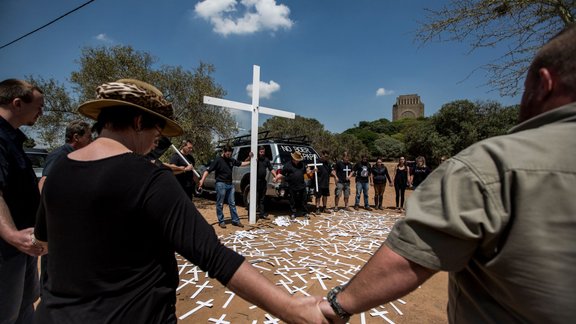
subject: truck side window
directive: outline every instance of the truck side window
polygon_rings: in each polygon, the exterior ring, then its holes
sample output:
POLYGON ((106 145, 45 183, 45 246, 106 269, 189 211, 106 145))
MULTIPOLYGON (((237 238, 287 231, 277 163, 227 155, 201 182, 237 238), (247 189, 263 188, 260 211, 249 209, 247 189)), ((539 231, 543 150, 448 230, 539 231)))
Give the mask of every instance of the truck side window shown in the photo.
POLYGON ((238 154, 237 160, 240 161, 244 161, 248 158, 250 150, 250 146, 246 146, 248 147, 243 147, 239 149, 238 154))

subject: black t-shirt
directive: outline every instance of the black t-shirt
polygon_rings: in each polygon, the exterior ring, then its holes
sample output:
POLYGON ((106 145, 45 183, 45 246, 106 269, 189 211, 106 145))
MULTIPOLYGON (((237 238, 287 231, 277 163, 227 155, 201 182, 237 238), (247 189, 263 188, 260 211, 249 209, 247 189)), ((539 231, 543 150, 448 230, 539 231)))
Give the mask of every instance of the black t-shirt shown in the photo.
POLYGON ((266 180, 267 170, 272 172, 273 168, 272 165, 270 161, 267 157, 258 157, 257 162, 257 180, 266 180))
POLYGON ((364 183, 368 183, 371 170, 371 167, 369 163, 370 162, 359 162, 354 166, 353 170, 355 173, 356 182, 364 183))
MULTIPOLYGON (((22 145, 27 137, 19 130, 14 128, 0 116, 0 190, 7 205, 16 228, 20 230, 34 226, 36 212, 40 198, 38 187, 37 179, 30 161, 24 152, 22 145)), ((0 258, 6 259, 11 256, 17 255, 21 252, 0 237, 0 258)))
POLYGON ((290 161, 283 166, 282 173, 290 189, 296 190, 300 190, 306 187, 304 176, 307 172, 307 167, 301 162, 295 165, 290 161))
POLYGON ((338 182, 343 183, 348 183, 350 182, 346 177, 347 174, 350 175, 352 171, 352 164, 349 162, 345 163, 342 161, 338 161, 335 167, 336 173, 337 179, 338 177, 338 182))
POLYGON ((323 164, 320 166, 318 166, 317 177, 318 175, 318 184, 319 188, 329 188, 330 175, 332 170, 332 165, 327 161, 319 160, 323 164))
POLYGON ((410 170, 413 177, 413 181, 412 186, 417 187, 421 182, 425 180, 425 179, 431 171, 429 167, 425 166, 424 167, 416 166, 410 170))
MULTIPOLYGON (((195 182, 194 181, 193 172, 183 172, 175 175, 182 187, 194 187, 195 182)), ((186 167, 188 164, 182 158, 178 153, 174 153, 171 157, 169 162, 174 165, 186 167)), ((190 154, 183 155, 189 164, 195 165, 195 158, 190 154)))
POLYGON ((47 278, 40 303, 36 312, 36 323, 62 323, 81 318, 84 323, 163 323, 175 312, 176 292, 179 281, 175 251, 226 285, 243 261, 243 257, 222 245, 212 228, 181 189, 169 170, 159 168, 140 156, 128 153, 99 160, 83 162, 65 158, 59 161, 45 182, 35 233, 40 240, 48 242, 50 249, 47 278))
POLYGON ((381 184, 386 183, 387 178, 390 183, 391 179, 386 166, 382 165, 382 167, 378 167, 376 166, 372 167, 371 172, 373 176, 374 185, 375 184, 381 184))
POLYGON ((234 166, 241 166, 241 162, 235 159, 231 158, 226 158, 219 155, 210 165, 206 170, 209 172, 215 171, 215 182, 221 182, 232 183, 232 170, 234 166))

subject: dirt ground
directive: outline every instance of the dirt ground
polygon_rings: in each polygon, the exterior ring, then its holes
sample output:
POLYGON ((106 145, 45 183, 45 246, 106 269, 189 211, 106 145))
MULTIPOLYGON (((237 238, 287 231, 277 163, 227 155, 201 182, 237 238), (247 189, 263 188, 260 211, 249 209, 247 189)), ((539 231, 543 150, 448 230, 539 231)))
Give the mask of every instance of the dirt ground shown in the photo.
MULTIPOLYGON (((255 225, 249 225, 247 209, 238 205, 237 210, 245 227, 241 229, 229 224, 230 216, 227 204, 223 208, 228 225, 226 229, 219 229, 215 211, 215 197, 194 197, 195 204, 225 244, 241 253, 270 280, 295 295, 307 294, 325 296, 329 289, 346 281, 358 270, 383 241, 392 225, 404 215, 394 210, 395 189, 387 186, 384 197, 385 211, 332 212, 312 216, 309 222, 301 218, 287 226, 279 226, 285 223, 290 210, 287 202, 273 202, 268 205, 270 220, 259 220, 255 225)), ((182 323, 277 323, 276 319, 260 309, 232 294, 218 282, 184 260, 179 260, 181 284, 177 292, 177 315, 182 323)), ((416 290, 401 299, 351 318, 350 323, 446 323, 447 287, 447 273, 438 273, 416 290)), ((334 207, 333 188, 328 201, 328 207, 334 207)), ((350 204, 354 204, 355 191, 353 183, 350 204)), ((370 186, 370 205, 373 205, 373 188, 370 186)), ((410 197, 411 191, 406 190, 406 196, 410 197)), ((344 204, 341 197, 340 208, 344 204)), ((314 210, 313 201, 310 210, 314 210)))

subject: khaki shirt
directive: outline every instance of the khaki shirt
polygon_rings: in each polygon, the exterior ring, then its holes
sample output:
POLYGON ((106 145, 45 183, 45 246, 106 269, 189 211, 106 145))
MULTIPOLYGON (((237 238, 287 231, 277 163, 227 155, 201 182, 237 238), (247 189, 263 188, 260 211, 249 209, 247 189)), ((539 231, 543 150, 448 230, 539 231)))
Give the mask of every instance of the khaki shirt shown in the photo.
POLYGON ((488 139, 471 146, 445 162, 422 183, 408 201, 406 218, 397 223, 385 244, 404 257, 429 269, 449 271, 449 320, 453 323, 508 323, 512 322, 567 323, 576 320, 576 182, 576 102, 535 117, 513 128, 509 134, 488 139))

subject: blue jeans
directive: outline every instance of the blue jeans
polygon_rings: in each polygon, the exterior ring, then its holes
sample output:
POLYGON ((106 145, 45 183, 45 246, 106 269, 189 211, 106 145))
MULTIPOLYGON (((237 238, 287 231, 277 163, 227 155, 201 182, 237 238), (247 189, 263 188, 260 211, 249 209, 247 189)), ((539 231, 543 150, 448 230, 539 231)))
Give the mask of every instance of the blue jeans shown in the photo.
POLYGON ((363 192, 365 209, 366 208, 370 207, 369 206, 368 194, 369 184, 368 182, 364 183, 360 182, 356 182, 356 191, 355 206, 359 206, 361 192, 363 192))
POLYGON ((236 224, 240 223, 240 220, 236 210, 234 189, 233 185, 228 183, 222 182, 216 182, 215 188, 217 193, 216 207, 217 217, 219 223, 224 223, 223 204, 226 199, 231 215, 232 223, 236 224))
POLYGON ((0 254, 0 323, 33 323, 34 313, 34 302, 39 298, 39 290, 38 265, 37 258, 21 253, 14 256, 4 260, 0 254))

